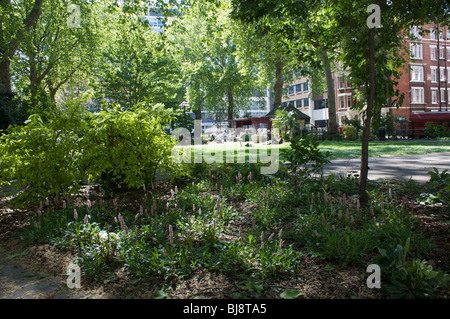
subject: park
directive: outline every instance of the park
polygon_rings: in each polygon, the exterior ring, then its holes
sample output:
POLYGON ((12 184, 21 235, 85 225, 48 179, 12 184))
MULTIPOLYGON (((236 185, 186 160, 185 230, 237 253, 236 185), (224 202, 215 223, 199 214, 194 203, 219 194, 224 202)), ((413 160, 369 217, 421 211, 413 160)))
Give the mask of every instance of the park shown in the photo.
MULTIPOLYGON (((419 85, 420 71, 411 76, 403 68, 411 61, 399 52, 411 53, 412 47, 397 36, 416 22, 428 27, 431 12, 434 26, 448 28, 448 4, 436 10, 429 1, 378 1, 376 24, 369 24, 371 1, 263 1, 264 7, 250 1, 132 1, 128 4, 83 1, 69 9, 62 0, 21 0, 16 3, 0 3, 0 26, 6 31, 0 34, 5 43, 0 52, 0 299, 176 299, 187 302, 166 311, 176 314, 231 315, 251 314, 271 315, 271 300, 352 299, 448 299, 450 290, 450 134, 445 89, 432 81, 419 85), (412 89, 402 92, 401 76, 405 72, 412 89), (226 306, 205 302, 209 300, 234 300, 226 306)), ((432 38, 430 29, 420 36, 432 38)))

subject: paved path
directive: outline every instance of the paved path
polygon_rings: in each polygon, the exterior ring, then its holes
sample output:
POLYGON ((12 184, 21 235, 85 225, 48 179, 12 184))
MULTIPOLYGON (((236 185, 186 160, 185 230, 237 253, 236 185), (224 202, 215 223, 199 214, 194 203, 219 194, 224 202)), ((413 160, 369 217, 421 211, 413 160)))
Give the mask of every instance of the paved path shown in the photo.
POLYGON ((16 262, 12 255, 7 255, 6 251, 0 246, 0 299, 75 299, 86 298, 81 294, 79 294, 75 291, 67 287, 64 281, 54 276, 33 271, 28 270, 22 267, 20 263, 16 262))
MULTIPOLYGON (((388 179, 393 179, 407 181, 412 178, 415 181, 423 184, 430 180, 430 175, 426 173, 436 168, 441 172, 446 169, 450 170, 450 152, 444 152, 440 153, 435 153, 415 155, 391 156, 369 157, 369 170, 368 179, 378 181, 388 179)), ((331 163, 324 166, 324 175, 334 174, 347 176, 350 172, 355 172, 359 174, 360 168, 360 157, 353 159, 345 159, 333 160, 331 163)))

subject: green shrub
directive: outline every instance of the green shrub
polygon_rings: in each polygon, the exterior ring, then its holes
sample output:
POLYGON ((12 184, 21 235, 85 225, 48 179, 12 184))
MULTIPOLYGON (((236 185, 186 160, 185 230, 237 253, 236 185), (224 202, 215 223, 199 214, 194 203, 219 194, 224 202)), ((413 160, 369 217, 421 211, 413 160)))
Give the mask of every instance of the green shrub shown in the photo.
POLYGON ((142 185, 153 180, 158 169, 164 171, 177 168, 171 159, 171 150, 175 143, 163 130, 162 126, 170 122, 171 115, 158 106, 151 110, 141 107, 128 111, 123 111, 118 108, 108 111, 103 111, 96 115, 85 136, 86 146, 83 155, 83 168, 91 180, 98 180, 105 186, 113 188, 120 186, 131 188, 143 187, 142 185))
POLYGON ((0 144, 0 185, 16 180, 15 186, 25 189, 17 199, 23 203, 42 200, 47 197, 53 198, 59 195, 68 195, 79 187, 84 176, 78 165, 78 161, 81 155, 81 138, 74 128, 82 126, 75 114, 72 118, 68 114, 58 113, 48 123, 44 123, 40 116, 34 114, 26 121, 24 126, 13 126, 8 129, 8 133, 2 136, 0 144))
POLYGON ((446 124, 447 123, 439 124, 434 124, 434 123, 430 121, 425 123, 425 134, 429 137, 434 139, 441 138, 447 136, 448 136, 448 128, 446 124))
POLYGON ((281 154, 282 158, 290 162, 293 166, 293 171, 300 173, 305 176, 308 176, 315 173, 321 173, 325 164, 329 163, 330 152, 321 152, 319 149, 319 141, 312 139, 302 139, 299 135, 291 141, 290 148, 283 150, 281 154))
POLYGON ((356 127, 352 125, 348 125, 343 127, 343 134, 345 139, 348 140, 356 140, 357 136, 357 129, 356 127))

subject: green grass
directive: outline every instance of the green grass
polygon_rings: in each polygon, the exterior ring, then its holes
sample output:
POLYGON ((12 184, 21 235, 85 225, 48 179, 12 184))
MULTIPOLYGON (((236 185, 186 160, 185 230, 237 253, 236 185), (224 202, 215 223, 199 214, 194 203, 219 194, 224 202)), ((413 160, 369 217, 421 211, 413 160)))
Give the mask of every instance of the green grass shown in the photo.
MULTIPOLYGON (((373 141, 369 143, 369 156, 409 155, 414 154, 423 154, 441 152, 450 152, 450 141, 408 141, 373 141)), ((319 147, 321 151, 330 151, 332 154, 330 159, 340 159, 357 158, 361 156, 361 141, 321 141, 319 147)), ((248 162, 248 154, 253 151, 271 156, 271 149, 277 148, 281 151, 290 147, 290 143, 284 143, 280 145, 260 145, 248 147, 236 144, 228 147, 234 147, 233 162, 237 162, 238 155, 242 157, 245 153, 247 157, 246 162, 248 162)), ((200 154, 203 150, 203 157, 211 161, 214 159, 215 151, 222 151, 223 156, 217 156, 222 162, 227 162, 227 153, 222 148, 224 144, 209 144, 200 146, 191 146, 193 154, 200 154), (205 150, 211 152, 211 154, 205 154, 205 150)))
MULTIPOLYGON (((387 156, 402 155, 423 154, 441 152, 450 152, 450 141, 373 141, 369 143, 369 156, 387 156)), ((319 148, 323 151, 330 151, 332 154, 331 159, 336 159, 357 158, 361 156, 361 141, 344 141, 340 142, 332 141, 325 141, 320 143, 319 148)))

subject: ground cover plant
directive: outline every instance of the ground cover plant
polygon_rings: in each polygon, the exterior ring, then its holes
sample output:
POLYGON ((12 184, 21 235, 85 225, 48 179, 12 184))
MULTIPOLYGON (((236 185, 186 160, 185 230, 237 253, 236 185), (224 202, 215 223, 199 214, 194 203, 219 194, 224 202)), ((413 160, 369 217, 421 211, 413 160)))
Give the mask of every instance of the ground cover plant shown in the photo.
MULTIPOLYGON (((236 286, 234 292, 220 297, 257 298, 265 295, 266 290, 282 282, 297 283, 305 280, 306 264, 313 259, 325 263, 323 271, 330 272, 341 267, 359 268, 359 276, 363 278, 367 265, 379 262, 384 272, 382 294, 370 297, 429 298, 448 290, 448 275, 442 270, 430 268, 426 258, 435 247, 436 242, 425 236, 418 228, 419 221, 412 213, 423 205, 432 205, 421 201, 421 193, 440 194, 440 208, 448 208, 448 172, 430 172, 431 182, 421 189, 415 185, 400 185, 381 183, 370 184, 371 200, 368 206, 362 207, 356 197, 359 181, 353 177, 311 177, 307 174, 294 174, 287 168, 280 170, 277 176, 265 176, 260 173, 261 163, 203 165, 192 164, 191 177, 163 184, 155 182, 135 190, 131 193, 109 192, 97 185, 76 200, 67 198, 51 203, 43 201, 24 229, 17 233, 26 245, 49 244, 60 249, 74 252, 85 277, 98 284, 115 277, 118 270, 124 272, 132 283, 151 278, 159 282, 154 298, 163 290, 165 297, 170 296, 172 290, 170 283, 187 281, 204 271, 218 273, 233 279, 236 286), (394 257, 401 253, 402 259, 394 257)), ((285 297, 298 290, 281 285, 275 298, 285 297)))

